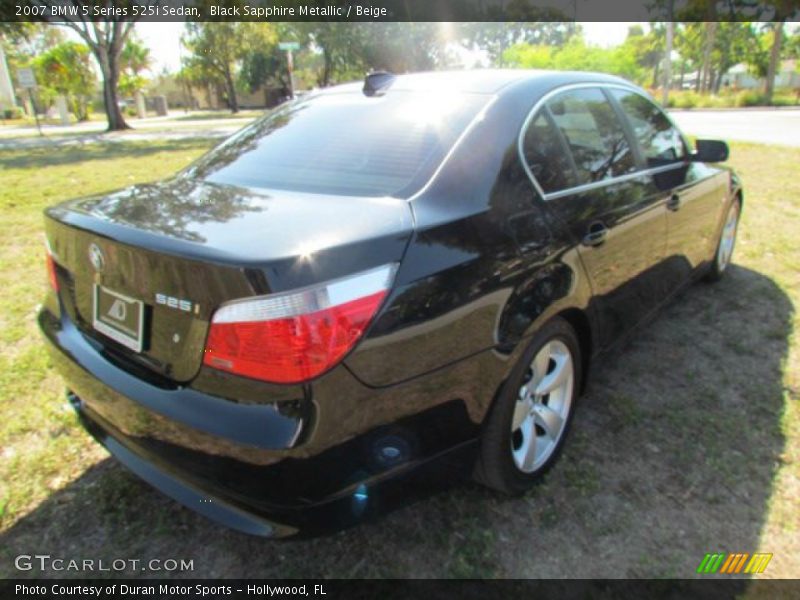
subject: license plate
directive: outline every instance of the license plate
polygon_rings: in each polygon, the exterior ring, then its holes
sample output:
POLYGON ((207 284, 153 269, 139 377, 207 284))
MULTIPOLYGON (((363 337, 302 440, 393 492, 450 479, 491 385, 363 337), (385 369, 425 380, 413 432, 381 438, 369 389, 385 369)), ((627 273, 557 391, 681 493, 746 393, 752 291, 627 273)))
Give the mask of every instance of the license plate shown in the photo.
POLYGON ((94 285, 93 325, 96 330, 112 339, 136 352, 141 352, 143 345, 144 303, 140 301, 111 290, 99 285, 94 285))

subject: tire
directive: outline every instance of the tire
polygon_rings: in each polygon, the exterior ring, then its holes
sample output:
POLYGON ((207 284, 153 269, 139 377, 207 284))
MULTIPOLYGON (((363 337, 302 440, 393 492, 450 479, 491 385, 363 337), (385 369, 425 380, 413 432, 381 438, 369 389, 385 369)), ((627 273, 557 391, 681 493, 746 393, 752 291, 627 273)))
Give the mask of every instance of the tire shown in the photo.
POLYGON ((522 493, 531 488, 541 476, 549 470, 558 458, 570 426, 582 379, 582 360, 579 341, 572 327, 562 318, 554 318, 536 333, 504 385, 487 418, 481 440, 480 453, 475 473, 476 479, 485 485, 501 492, 514 495, 522 493), (557 384, 546 394, 542 393, 552 384, 557 384))
POLYGON ((741 213, 741 199, 737 196, 731 203, 725 218, 725 222, 722 229, 711 267, 704 279, 709 282, 714 282, 718 281, 722 278, 730 264, 735 245, 739 220, 741 213))

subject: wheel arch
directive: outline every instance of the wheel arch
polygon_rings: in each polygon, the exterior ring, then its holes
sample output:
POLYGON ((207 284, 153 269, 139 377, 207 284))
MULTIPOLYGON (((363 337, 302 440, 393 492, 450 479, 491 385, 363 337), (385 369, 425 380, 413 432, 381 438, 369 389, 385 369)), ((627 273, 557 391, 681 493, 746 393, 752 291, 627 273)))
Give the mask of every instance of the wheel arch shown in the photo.
POLYGON ((594 350, 594 344, 591 323, 586 312, 577 308, 568 308, 556 314, 551 318, 562 318, 572 327, 575 332, 579 342, 581 354, 582 372, 582 376, 580 384, 580 393, 584 392, 587 384, 588 376, 594 350))

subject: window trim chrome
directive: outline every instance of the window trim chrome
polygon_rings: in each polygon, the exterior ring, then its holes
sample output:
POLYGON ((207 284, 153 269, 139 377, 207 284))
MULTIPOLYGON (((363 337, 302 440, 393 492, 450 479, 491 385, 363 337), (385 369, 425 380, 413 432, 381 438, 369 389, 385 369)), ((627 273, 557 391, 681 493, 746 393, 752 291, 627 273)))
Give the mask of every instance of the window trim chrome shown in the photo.
POLYGON ((679 134, 688 153, 689 147, 686 138, 665 110, 655 103, 647 93, 634 87, 620 83, 596 82, 585 82, 587 83, 566 84, 550 90, 539 99, 530 110, 524 121, 519 133, 517 143, 518 157, 527 175, 538 193, 545 202, 587 191, 668 171, 686 166, 690 161, 686 160, 672 164, 649 168, 599 181, 574 186, 553 192, 545 192, 531 171, 524 154, 524 137, 533 120, 546 102, 556 95, 566 91, 591 88, 605 89, 612 88, 620 89, 640 95, 656 106, 679 134))

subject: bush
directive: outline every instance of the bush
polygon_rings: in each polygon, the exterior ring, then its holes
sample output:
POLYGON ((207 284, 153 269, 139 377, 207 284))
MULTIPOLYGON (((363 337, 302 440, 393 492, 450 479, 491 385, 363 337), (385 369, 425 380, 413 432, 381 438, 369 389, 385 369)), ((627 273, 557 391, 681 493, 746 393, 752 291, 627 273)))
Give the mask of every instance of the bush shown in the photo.
POLYGON ((22 118, 23 114, 22 109, 15 106, 16 107, 7 108, 3 110, 3 119, 9 120, 14 119, 18 119, 22 118))
POLYGON ((670 94, 668 103, 671 108, 688 109, 698 107, 703 98, 697 93, 693 91, 671 91, 670 94))
POLYGON ((763 93, 754 90, 739 91, 734 97, 734 106, 739 107, 761 106, 765 105, 765 97, 763 93))
MULTIPOLYGON (((764 93, 759 89, 735 91, 724 89, 718 95, 710 94, 701 94, 691 90, 674 90, 670 92, 668 107, 677 109, 750 107, 767 106, 764 93)), ((775 91, 771 106, 791 106, 800 104, 800 97, 796 91, 785 89, 775 91)), ((653 97, 658 98, 657 92, 653 97)))

